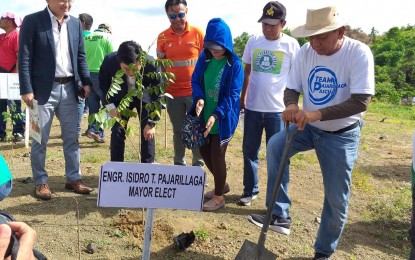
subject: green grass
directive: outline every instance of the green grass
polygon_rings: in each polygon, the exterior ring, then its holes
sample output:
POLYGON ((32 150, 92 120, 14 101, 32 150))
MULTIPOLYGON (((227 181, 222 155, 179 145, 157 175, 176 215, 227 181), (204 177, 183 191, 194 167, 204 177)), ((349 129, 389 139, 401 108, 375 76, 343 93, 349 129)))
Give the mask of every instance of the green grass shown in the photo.
POLYGON ((208 231, 203 228, 201 228, 195 231, 195 233, 196 237, 201 240, 205 241, 209 236, 208 231))
POLYGON ((357 189, 360 191, 358 192, 372 193, 375 189, 376 188, 372 182, 372 176, 369 174, 362 171, 359 167, 355 167, 352 174, 352 187, 353 189, 357 189))
POLYGON ((391 118, 410 120, 414 120, 415 118, 415 106, 396 105, 392 104, 385 103, 379 102, 373 102, 369 105, 368 112, 370 113, 374 113, 380 116, 391 118))

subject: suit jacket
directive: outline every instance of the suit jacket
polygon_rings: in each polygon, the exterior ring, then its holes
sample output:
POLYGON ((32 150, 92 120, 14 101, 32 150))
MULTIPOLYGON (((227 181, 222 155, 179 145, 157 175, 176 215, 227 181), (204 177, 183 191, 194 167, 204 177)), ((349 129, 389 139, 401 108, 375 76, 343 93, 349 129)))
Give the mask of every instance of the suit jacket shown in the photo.
MULTIPOLYGON (((18 58, 19 70, 20 92, 21 95, 33 93, 39 104, 42 105, 48 101, 54 80, 56 68, 56 62, 55 58, 56 54, 51 21, 47 7, 43 10, 26 16, 23 21, 20 31, 19 44, 19 53, 18 58)), ((92 86, 92 84, 86 61, 81 23, 77 18, 71 16, 67 24, 68 28, 69 49, 74 76, 74 85, 77 91, 78 87, 75 83, 78 79, 81 81, 83 86, 87 85, 92 86)))
MULTIPOLYGON (((102 91, 104 96, 102 101, 103 105, 107 104, 112 103, 117 107, 120 103, 122 99, 128 92, 127 78, 124 73, 123 79, 124 83, 120 84, 121 89, 118 93, 111 96, 107 99, 107 95, 108 91, 111 87, 112 79, 116 74, 117 71, 121 69, 119 61, 117 57, 117 52, 113 52, 105 56, 104 60, 100 67, 99 76, 100 87, 102 91)), ((142 83, 144 88, 153 87, 161 83, 161 79, 151 78, 145 75, 150 72, 159 72, 161 69, 157 68, 148 61, 144 69, 144 75, 142 83)), ((154 94, 150 96, 152 101, 158 100, 159 96, 154 94)), ((148 55, 147 58, 148 60, 152 60, 154 58, 148 55)), ((152 120, 157 120, 160 118, 156 118, 152 120)))

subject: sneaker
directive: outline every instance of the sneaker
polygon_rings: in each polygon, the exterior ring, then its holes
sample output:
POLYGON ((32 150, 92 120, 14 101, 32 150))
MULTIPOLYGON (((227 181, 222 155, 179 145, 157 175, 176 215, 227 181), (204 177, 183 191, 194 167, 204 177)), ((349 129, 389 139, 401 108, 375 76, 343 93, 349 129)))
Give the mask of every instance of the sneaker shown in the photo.
MULTIPOLYGON (((271 222, 269 228, 269 229, 285 235, 289 235, 290 233, 290 227, 291 219, 289 218, 284 218, 276 216, 273 214, 271 218, 271 222)), ((264 222, 265 222, 265 215, 252 214, 247 217, 249 221, 256 225, 260 227, 262 227, 264 222)))
POLYGON ((330 256, 328 255, 316 252, 313 258, 313 260, 330 260, 330 256))
POLYGON ((96 142, 101 143, 105 143, 105 140, 102 138, 101 138, 99 134, 97 134, 90 130, 86 130, 85 135, 86 133, 86 136, 95 140, 96 142))
POLYGON ((252 201, 256 199, 258 195, 258 193, 256 193, 249 195, 244 193, 239 199, 237 203, 238 204, 242 206, 250 206, 252 202, 252 201))
MULTIPOLYGON (((215 189, 212 189, 212 190, 205 193, 204 197, 207 199, 212 199, 215 194, 215 189)), ((228 183, 225 183, 224 190, 223 188, 223 192, 222 196, 223 195, 230 192, 230 187, 228 183)))
POLYGON ((47 200, 51 199, 52 194, 50 189, 47 183, 42 183, 44 184, 37 185, 36 188, 35 193, 35 197, 36 197, 43 200, 47 200))
POLYGON ((210 200, 205 203, 204 203, 203 207, 203 211, 209 212, 214 211, 215 211, 221 208, 225 205, 225 201, 224 199, 220 202, 215 201, 214 199, 210 199, 210 200))

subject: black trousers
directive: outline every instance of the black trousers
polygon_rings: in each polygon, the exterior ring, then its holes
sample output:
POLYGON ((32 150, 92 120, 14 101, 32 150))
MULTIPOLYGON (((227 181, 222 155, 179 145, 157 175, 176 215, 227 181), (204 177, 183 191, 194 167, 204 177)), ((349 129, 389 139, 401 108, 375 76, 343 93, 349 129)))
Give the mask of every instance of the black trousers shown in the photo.
POLYGON ((214 177, 215 189, 215 195, 219 196, 223 196, 223 189, 226 183, 227 173, 225 157, 228 143, 221 147, 220 144, 220 139, 218 134, 209 135, 210 140, 209 144, 199 148, 202 157, 207 167, 214 177))
MULTIPOLYGON (((130 104, 130 108, 132 111, 135 107, 139 115, 141 132, 141 151, 140 155, 141 159, 141 163, 153 163, 155 159, 155 139, 149 140, 148 141, 144 139, 143 131, 147 123, 149 117, 149 113, 145 108, 146 103, 136 99, 130 104), (141 105, 142 105, 142 110, 140 114, 141 105)), ((111 131, 110 152, 111 161, 118 161, 123 162, 124 160, 126 134, 125 130, 118 122, 112 127, 111 131)), ((129 118, 123 117, 128 123, 129 118)))

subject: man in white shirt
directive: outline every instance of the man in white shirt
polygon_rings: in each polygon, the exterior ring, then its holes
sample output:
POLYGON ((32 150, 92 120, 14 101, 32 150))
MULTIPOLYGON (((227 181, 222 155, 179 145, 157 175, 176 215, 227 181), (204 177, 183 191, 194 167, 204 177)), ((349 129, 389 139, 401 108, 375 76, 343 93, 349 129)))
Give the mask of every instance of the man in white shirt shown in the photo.
MULTIPOLYGON (((362 123, 362 115, 367 108, 374 93, 374 64, 373 55, 369 47, 361 42, 345 37, 345 23, 335 7, 331 6, 322 9, 308 10, 306 24, 292 30, 291 34, 296 37, 308 37, 309 43, 302 46, 293 65, 284 95, 284 101, 286 108, 283 113, 283 121, 293 123, 290 127, 290 132, 298 130, 299 132, 292 141, 289 153, 289 158, 299 152, 314 149, 321 167, 324 187, 324 202, 321 218, 321 222, 314 247, 315 251, 314 259, 322 260, 329 259, 336 249, 347 218, 350 192, 352 170, 357 157, 362 123), (303 92, 303 108, 298 107, 299 93, 303 92)), ((276 134, 269 140, 267 148, 267 169, 268 173, 267 194, 267 206, 273 208, 270 229, 286 235, 290 234, 290 226, 291 220, 289 212, 291 201, 288 195, 289 175, 289 163, 285 168, 276 201, 272 201, 273 188, 277 177, 276 173, 280 164, 285 144, 286 133, 283 131, 276 134)), ((254 224, 262 226, 264 222, 264 215, 253 214, 247 217, 254 224)))

